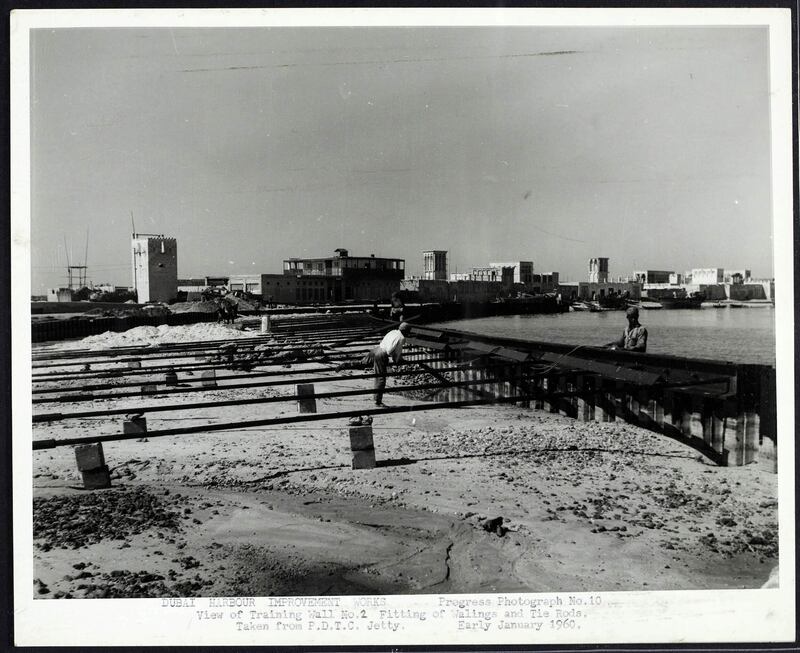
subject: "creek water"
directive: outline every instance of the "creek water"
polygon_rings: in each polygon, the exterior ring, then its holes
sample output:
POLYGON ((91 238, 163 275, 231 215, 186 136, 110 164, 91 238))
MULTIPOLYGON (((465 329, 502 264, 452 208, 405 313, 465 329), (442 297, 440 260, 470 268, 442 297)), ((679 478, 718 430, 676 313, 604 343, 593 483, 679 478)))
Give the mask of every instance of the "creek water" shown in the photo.
MULTIPOLYGON (((742 363, 775 364, 775 311, 769 304, 755 307, 731 308, 706 308, 690 310, 640 310, 640 322, 648 331, 648 352, 742 363)), ((573 312, 551 315, 529 315, 505 316, 441 322, 438 326, 494 336, 578 345, 601 346, 620 337, 626 325, 625 313, 621 311, 601 312, 573 312)))

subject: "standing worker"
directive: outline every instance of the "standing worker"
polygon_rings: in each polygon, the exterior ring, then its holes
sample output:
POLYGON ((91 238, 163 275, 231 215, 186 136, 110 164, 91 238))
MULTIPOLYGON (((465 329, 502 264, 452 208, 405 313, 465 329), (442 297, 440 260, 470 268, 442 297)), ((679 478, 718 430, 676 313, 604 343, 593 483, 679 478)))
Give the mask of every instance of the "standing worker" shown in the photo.
POLYGON ((391 306, 389 314, 389 319, 398 322, 402 322, 404 318, 404 312, 405 306, 403 301, 397 292, 391 294, 391 306))
POLYGON ((375 393, 375 406, 383 407, 383 395, 386 384, 387 367, 390 358, 395 365, 399 364, 402 354, 402 350, 406 334, 410 333, 410 326, 403 321, 398 328, 387 333, 378 345, 365 356, 363 363, 373 365, 375 377, 374 385, 375 393))
POLYGON ((605 345, 614 349, 620 348, 629 351, 646 352, 648 333, 646 328, 639 323, 639 309, 636 307, 629 307, 626 312, 626 318, 628 322, 628 326, 624 331, 622 336, 619 339, 605 345))

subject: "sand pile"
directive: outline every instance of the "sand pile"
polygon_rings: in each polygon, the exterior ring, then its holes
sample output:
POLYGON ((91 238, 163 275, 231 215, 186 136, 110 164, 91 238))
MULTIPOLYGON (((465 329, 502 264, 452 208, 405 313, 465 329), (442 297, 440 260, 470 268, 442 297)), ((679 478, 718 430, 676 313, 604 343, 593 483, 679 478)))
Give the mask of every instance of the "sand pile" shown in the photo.
POLYGON ((226 325, 215 323, 199 323, 191 325, 171 326, 167 325, 153 326, 141 326, 122 332, 106 332, 102 334, 87 337, 78 341, 66 342, 61 345, 61 349, 102 349, 114 347, 137 346, 153 346, 165 343, 172 343, 252 338, 252 334, 243 332, 226 325))

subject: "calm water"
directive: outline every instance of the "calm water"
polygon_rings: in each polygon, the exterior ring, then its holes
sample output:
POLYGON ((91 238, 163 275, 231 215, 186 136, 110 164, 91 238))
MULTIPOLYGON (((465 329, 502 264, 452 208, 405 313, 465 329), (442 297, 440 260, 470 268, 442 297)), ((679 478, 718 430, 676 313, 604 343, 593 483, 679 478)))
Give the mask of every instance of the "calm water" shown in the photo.
MULTIPOLYGON (((770 307, 753 308, 705 308, 698 310, 641 310, 640 321, 648 330, 648 352, 746 363, 775 364, 775 340, 774 309, 770 307)), ((439 326, 495 336, 570 344, 603 345, 619 337, 626 326, 625 314, 621 311, 596 312, 573 312, 555 315, 510 316, 441 322, 439 326)))

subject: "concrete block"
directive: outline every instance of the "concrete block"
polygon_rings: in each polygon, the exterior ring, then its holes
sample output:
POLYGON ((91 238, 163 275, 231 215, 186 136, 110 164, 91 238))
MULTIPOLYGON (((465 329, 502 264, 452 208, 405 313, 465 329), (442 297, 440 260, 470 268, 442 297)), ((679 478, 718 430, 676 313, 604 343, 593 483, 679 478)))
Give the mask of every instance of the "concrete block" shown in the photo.
POLYGON ((165 384, 169 386, 173 386, 178 384, 178 380, 177 373, 173 370, 169 370, 165 375, 165 384))
POLYGON ((371 469, 376 467, 375 448, 352 451, 352 469, 371 469))
POLYGON ((748 464, 757 461, 759 448, 759 435, 760 419, 757 413, 749 412, 745 414, 745 429, 744 456, 743 464, 748 464))
POLYGON ((351 449, 353 451, 365 450, 374 448, 372 425, 366 425, 364 426, 355 426, 349 428, 349 433, 351 449))
POLYGON ((84 487, 84 489, 90 490, 107 488, 111 486, 111 481, 109 469, 106 465, 104 465, 97 469, 82 471, 82 476, 84 487))
POLYGON ((128 434, 147 433, 147 423, 145 417, 134 417, 123 422, 123 433, 128 434))
POLYGON ((777 473, 777 449, 775 440, 770 437, 764 437, 759 448, 757 460, 759 468, 770 473, 777 473))
POLYGON ((263 316, 261 322, 261 334, 267 334, 271 333, 271 316, 263 316))
POLYGON ((298 412, 302 414, 305 413, 317 413, 314 384, 299 384, 295 386, 296 394, 301 399, 298 399, 298 412))
POLYGON ((215 370, 206 370, 201 373, 201 386, 203 387, 216 388, 217 386, 216 375, 215 370))
POLYGON ((105 462, 103 448, 101 443, 92 443, 94 444, 76 445, 75 450, 76 461, 79 471, 83 472, 98 469, 105 466, 105 462))
POLYGON ((128 368, 133 369, 140 369, 141 367, 141 361, 139 360, 128 361, 128 368))
POLYGON ((153 394, 157 392, 157 384, 148 383, 141 386, 141 394, 153 394))

